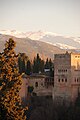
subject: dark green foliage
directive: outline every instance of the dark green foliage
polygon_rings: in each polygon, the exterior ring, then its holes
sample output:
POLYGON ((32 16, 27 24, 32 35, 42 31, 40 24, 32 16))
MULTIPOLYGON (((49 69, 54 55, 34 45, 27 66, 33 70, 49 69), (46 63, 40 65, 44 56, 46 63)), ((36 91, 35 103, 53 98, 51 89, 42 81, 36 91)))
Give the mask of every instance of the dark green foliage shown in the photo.
POLYGON ((27 61, 26 70, 26 74, 29 75, 31 74, 31 64, 30 60, 27 61))
POLYGON ((18 59, 19 71, 21 73, 26 73, 26 68, 27 70, 26 66, 27 68, 28 55, 27 57, 25 53, 20 53, 18 59))
POLYGON ((65 102, 65 104, 58 104, 54 103, 52 98, 48 96, 35 96, 31 98, 31 106, 29 108, 29 114, 30 112, 29 120, 80 120, 80 107, 75 105, 71 104, 67 106, 65 102))
POLYGON ((21 73, 19 74, 24 73, 28 75, 31 75, 31 73, 40 73, 44 74, 44 69, 47 68, 45 69, 50 69, 49 76, 53 77, 53 72, 52 67, 53 69, 53 63, 51 59, 48 60, 48 57, 45 64, 44 60, 41 59, 39 55, 40 54, 37 54, 32 63, 31 61, 30 61, 28 57, 28 55, 27 57, 25 53, 20 53, 18 59, 19 73, 21 73))
POLYGON ((54 74, 53 63, 51 59, 48 60, 48 57, 46 60, 45 67, 44 68, 49 70, 49 71, 45 73, 47 75, 51 77, 54 77, 54 74))
POLYGON ((43 73, 44 71, 44 62, 39 56, 39 55, 38 53, 35 59, 34 57, 33 66, 33 73, 40 73, 38 72, 43 73))
POLYGON ((49 69, 50 67, 48 57, 45 64, 45 69, 49 69))
POLYGON ((44 60, 41 60, 40 63, 40 69, 41 73, 44 73, 44 60))
POLYGON ((51 59, 47 60, 49 59, 47 57, 45 65, 45 69, 51 69, 53 67, 53 63, 51 59))
POLYGON ((28 93, 32 93, 32 92, 34 88, 33 86, 28 86, 28 93))
POLYGON ((17 60, 18 56, 15 54, 14 50, 15 44, 14 40, 10 38, 9 41, 6 42, 4 51, 1 53, 0 54, 0 120, 25 120, 26 118, 24 114, 24 110, 21 104, 21 100, 19 96, 19 91, 21 87, 22 82, 21 77, 22 76, 18 73, 18 69, 17 66, 18 68, 17 60))
POLYGON ((22 62, 21 56, 19 56, 18 61, 19 69, 19 73, 23 73, 25 70, 25 64, 23 60, 22 62))
POLYGON ((75 102, 75 105, 79 107, 80 107, 80 93, 78 93, 78 96, 75 102))

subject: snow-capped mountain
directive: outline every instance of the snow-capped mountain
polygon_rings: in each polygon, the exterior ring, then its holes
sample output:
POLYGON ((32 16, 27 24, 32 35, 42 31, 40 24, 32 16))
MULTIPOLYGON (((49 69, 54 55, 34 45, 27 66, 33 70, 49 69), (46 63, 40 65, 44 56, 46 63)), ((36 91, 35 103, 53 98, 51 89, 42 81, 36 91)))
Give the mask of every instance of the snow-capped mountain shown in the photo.
POLYGON ((54 45, 62 49, 80 49, 80 37, 74 38, 76 37, 63 36, 55 33, 42 31, 32 32, 33 31, 27 32, 23 33, 25 32, 19 32, 15 30, 9 31, 11 30, 3 30, 1 31, 0 32, 2 34, 10 35, 20 38, 27 38, 27 37, 33 40, 43 41, 44 42, 54 45))
POLYGON ((14 36, 20 38, 26 38, 27 37, 33 40, 38 40, 42 38, 47 35, 54 35, 54 36, 58 34, 54 33, 48 32, 39 31, 35 32, 30 31, 28 32, 22 32, 14 30, 1 30, 0 33, 2 34, 14 36))
POLYGON ((64 44, 58 43, 53 44, 56 46, 57 46, 62 49, 76 49, 76 47, 74 47, 64 44))
POLYGON ((6 40, 10 39, 8 38, 13 38, 11 39, 15 40, 16 44, 16 48, 15 49, 16 53, 26 53, 26 54, 32 61, 37 54, 38 52, 40 56, 40 57, 45 60, 48 58, 54 59, 52 58, 54 58, 54 54, 63 53, 66 51, 64 50, 63 50, 55 46, 41 41, 33 40, 32 40, 28 38, 19 38, 12 36, 8 35, 4 35, 0 34, 0 52, 3 52, 4 47, 6 40))

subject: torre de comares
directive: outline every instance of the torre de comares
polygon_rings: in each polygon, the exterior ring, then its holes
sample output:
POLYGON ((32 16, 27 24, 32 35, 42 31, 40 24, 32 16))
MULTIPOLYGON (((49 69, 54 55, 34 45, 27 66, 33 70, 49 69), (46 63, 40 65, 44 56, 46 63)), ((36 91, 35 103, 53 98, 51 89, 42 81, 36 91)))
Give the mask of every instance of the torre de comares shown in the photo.
POLYGON ((70 53, 66 52, 65 54, 55 54, 54 57, 54 84, 53 95, 53 99, 56 100, 60 101, 61 100, 69 101, 73 102, 75 101, 77 97, 79 92, 80 92, 80 54, 76 53, 70 53))

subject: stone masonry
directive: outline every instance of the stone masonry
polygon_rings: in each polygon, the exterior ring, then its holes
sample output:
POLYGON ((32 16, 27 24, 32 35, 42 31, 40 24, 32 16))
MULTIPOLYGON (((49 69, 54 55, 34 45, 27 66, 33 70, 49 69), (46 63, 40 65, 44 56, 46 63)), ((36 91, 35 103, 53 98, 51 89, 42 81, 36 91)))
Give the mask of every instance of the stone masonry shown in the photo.
POLYGON ((76 98, 77 97, 80 90, 80 54, 76 53, 70 53, 66 52, 65 54, 55 54, 54 57, 54 84, 53 95, 53 99, 56 100, 62 100, 74 102, 76 98))

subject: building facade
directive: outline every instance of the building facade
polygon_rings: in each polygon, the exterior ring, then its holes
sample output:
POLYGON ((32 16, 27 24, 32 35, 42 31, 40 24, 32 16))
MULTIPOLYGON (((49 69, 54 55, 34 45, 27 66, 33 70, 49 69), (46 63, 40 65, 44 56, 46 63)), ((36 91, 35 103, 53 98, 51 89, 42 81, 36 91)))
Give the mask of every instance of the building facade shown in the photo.
POLYGON ((31 75, 29 79, 29 86, 33 86, 34 89, 33 90, 34 94, 35 92, 37 96, 41 96, 52 95, 53 79, 53 78, 48 77, 44 75, 38 75, 40 74, 36 75, 31 75))
POLYGON ((53 95, 53 99, 56 100, 65 100, 69 101, 74 102, 80 91, 80 54, 72 53, 65 52, 67 53, 63 54, 55 54, 54 59, 54 84, 53 95))

